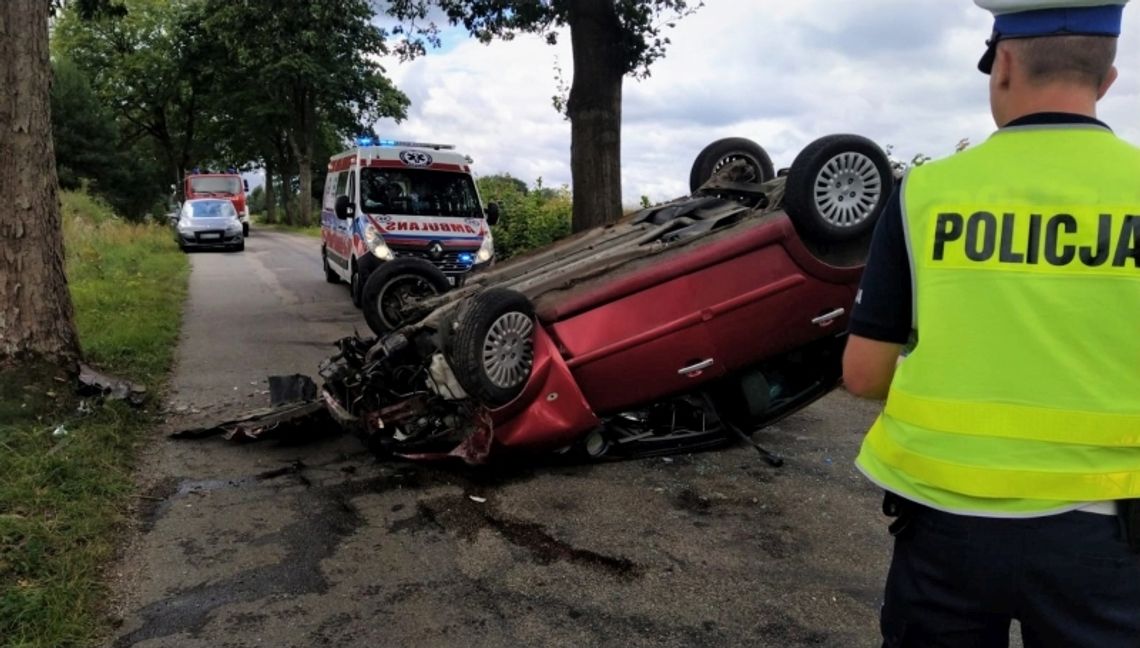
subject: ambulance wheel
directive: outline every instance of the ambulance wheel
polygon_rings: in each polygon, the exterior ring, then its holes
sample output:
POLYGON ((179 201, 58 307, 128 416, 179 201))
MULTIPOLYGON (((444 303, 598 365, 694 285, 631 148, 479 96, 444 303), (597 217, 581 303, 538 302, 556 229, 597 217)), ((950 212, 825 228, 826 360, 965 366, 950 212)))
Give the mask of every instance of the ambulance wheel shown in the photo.
POLYGON ((469 307, 460 317, 448 351, 448 356, 456 378, 467 393, 492 407, 508 403, 520 394, 528 381, 534 362, 535 313, 533 305, 525 295, 506 288, 491 288, 473 298, 469 307))
POLYGON ((333 284, 339 284, 341 280, 334 270, 330 267, 326 248, 322 247, 322 261, 325 278, 328 283, 333 284))
POLYGON ((243 229, 243 238, 247 238, 249 237, 250 227, 248 223, 243 223, 242 227, 243 229))
POLYGON ((872 230, 885 206, 893 186, 893 177, 888 157, 874 142, 861 136, 842 134, 823 137, 808 145, 796 158, 788 172, 784 208, 803 235, 821 242, 842 242, 860 238, 872 230))
POLYGON ((417 310, 416 306, 423 300, 448 291, 451 285, 445 274, 430 262, 415 258, 404 258, 385 262, 372 272, 363 288, 362 295, 363 312, 370 329, 379 337, 399 328, 412 320, 417 310))
POLYGON ((727 165, 738 160, 746 163, 744 175, 735 179, 739 182, 760 183, 773 179, 775 175, 774 167, 769 155, 760 145, 746 138, 725 138, 713 142, 704 148, 697 156, 691 168, 690 177, 690 191, 694 193, 717 172, 727 165))

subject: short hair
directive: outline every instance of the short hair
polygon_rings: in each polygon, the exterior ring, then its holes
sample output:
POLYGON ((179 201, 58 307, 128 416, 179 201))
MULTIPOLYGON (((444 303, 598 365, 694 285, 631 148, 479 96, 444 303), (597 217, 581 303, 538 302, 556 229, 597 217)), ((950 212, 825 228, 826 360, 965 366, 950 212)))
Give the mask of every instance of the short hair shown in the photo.
POLYGON ((1117 51, 1117 38, 1105 36, 1063 35, 1009 40, 1005 42, 1012 46, 1015 57, 1020 63, 1030 82, 1039 85, 1056 82, 1069 82, 1099 88, 1107 78, 1114 63, 1117 51))

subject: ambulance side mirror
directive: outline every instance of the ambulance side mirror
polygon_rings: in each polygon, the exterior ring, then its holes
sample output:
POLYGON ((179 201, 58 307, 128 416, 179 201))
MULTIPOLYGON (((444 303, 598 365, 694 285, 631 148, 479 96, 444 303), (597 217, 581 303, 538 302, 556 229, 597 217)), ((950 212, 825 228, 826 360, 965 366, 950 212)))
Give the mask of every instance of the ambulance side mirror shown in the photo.
POLYGON ((249 184, 247 180, 243 180, 244 191, 247 193, 249 192, 249 184))
POLYGON ((337 197, 334 206, 334 210, 337 217, 345 221, 355 215, 355 205, 352 203, 347 195, 342 195, 337 197))
POLYGON ((486 219, 489 226, 494 226, 499 222, 500 216, 500 209, 498 204, 494 202, 489 202, 486 208, 486 219))

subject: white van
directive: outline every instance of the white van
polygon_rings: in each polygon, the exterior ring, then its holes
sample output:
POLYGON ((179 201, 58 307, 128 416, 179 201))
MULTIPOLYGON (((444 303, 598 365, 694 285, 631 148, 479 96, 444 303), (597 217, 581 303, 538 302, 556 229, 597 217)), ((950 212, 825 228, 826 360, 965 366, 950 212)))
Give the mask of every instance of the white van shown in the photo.
POLYGON ((371 326, 377 316, 384 330, 392 330, 401 320, 394 307, 411 299, 438 293, 460 284, 466 274, 492 261, 494 250, 490 226, 496 224, 500 212, 494 202, 484 208, 470 169, 471 159, 454 151, 450 145, 361 138, 357 147, 333 156, 329 162, 321 212, 323 266, 328 282, 349 282, 354 303, 363 308, 371 326))

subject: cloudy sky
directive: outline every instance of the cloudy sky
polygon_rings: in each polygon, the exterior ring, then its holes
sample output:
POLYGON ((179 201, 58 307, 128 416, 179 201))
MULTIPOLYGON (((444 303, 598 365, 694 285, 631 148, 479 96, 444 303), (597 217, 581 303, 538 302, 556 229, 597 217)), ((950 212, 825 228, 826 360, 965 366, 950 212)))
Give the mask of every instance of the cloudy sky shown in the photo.
MULTIPOLYGON (((866 135, 905 160, 919 152, 936 157, 951 154, 960 138, 979 143, 994 130, 988 107, 986 79, 975 67, 992 23, 991 16, 967 0, 706 0, 706 6, 676 25, 666 57, 655 64, 648 80, 625 79, 622 151, 625 202, 636 203, 642 194, 657 202, 686 194, 689 169, 699 150, 720 137, 741 136, 755 140, 767 149, 778 168, 790 165, 797 152, 820 135, 848 132, 866 135)), ((483 45, 454 29, 445 33, 444 46, 413 62, 384 61, 388 73, 412 100, 409 118, 398 124, 388 119, 376 126, 380 135, 452 143, 475 159, 478 174, 507 173, 531 183, 540 177, 546 186, 570 184, 570 127, 550 104, 557 87, 554 70, 559 65, 568 85, 573 65, 568 36, 552 47, 535 36, 483 45)), ((1140 145, 1140 7, 1128 8, 1118 62, 1122 77, 1100 108, 1100 116, 1125 138, 1140 145)))

